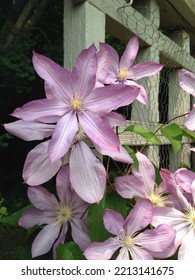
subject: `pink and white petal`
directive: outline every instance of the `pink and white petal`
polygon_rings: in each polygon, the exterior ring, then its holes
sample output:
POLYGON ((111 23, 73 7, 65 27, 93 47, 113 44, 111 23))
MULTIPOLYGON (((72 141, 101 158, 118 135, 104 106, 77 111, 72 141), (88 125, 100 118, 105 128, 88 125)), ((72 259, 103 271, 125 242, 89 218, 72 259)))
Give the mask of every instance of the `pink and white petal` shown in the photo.
POLYGON ((193 73, 184 69, 183 69, 179 71, 178 70, 179 78, 179 84, 182 89, 188 93, 192 94, 195 98, 195 73, 193 73))
POLYGON ((194 172, 189 170, 185 168, 181 168, 177 170, 174 174, 175 179, 177 183, 181 188, 187 192, 190 192, 192 182, 195 178, 195 174, 194 172))
POLYGON ((89 260, 109 260, 117 249, 121 246, 121 243, 117 240, 116 239, 111 237, 112 238, 110 238, 103 242, 94 242, 89 245, 84 252, 85 257, 89 260))
POLYGON ((195 147, 193 148, 189 149, 193 152, 195 152, 195 147))
POLYGON ((130 69, 132 66, 137 55, 139 48, 139 40, 137 36, 133 36, 135 37, 130 38, 130 40, 129 40, 125 50, 122 56, 119 64, 119 68, 122 69, 130 69))
POLYGON ((129 257, 129 253, 127 248, 126 247, 122 247, 119 252, 119 254, 116 259, 117 260, 129 260, 130 258, 129 257))
POLYGON ((153 215, 153 206, 150 200, 142 198, 143 199, 138 200, 128 216, 127 217, 124 224, 124 228, 127 232, 128 235, 131 236, 136 232, 142 229, 143 229, 151 223, 153 215))
POLYGON ((47 99, 51 99, 55 97, 55 94, 54 96, 51 87, 50 89, 49 83, 45 81, 44 84, 45 93, 47 98, 47 99))
POLYGON ((175 230, 171 227, 165 224, 162 224, 151 230, 146 230, 137 237, 141 243, 141 246, 146 249, 150 250, 152 252, 162 252, 166 250, 174 243, 176 234, 175 230))
POLYGON ((56 190, 59 198, 61 202, 65 203, 70 201, 72 197, 72 193, 70 181, 70 176, 69 165, 66 164, 61 168, 56 177, 56 190))
POLYGON ((125 85, 134 86, 139 88, 139 93, 136 99, 141 103, 145 105, 146 105, 148 100, 148 96, 146 91, 144 87, 141 85, 140 85, 133 81, 129 80, 125 80, 124 83, 125 85))
POLYGON ((134 260, 153 260, 153 258, 149 251, 144 249, 144 248, 138 246, 134 246, 128 251, 130 251, 131 259, 134 260))
POLYGON ((78 124, 76 114, 73 112, 71 112, 60 118, 57 124, 51 139, 49 143, 48 152, 49 158, 52 163, 61 158, 67 153, 69 149, 73 142, 75 135, 78 130, 78 124))
POLYGON ((105 82, 105 80, 108 74, 109 68, 108 51, 109 50, 103 49, 101 50, 97 53, 98 67, 97 66, 96 80, 102 83, 103 85, 105 82))
POLYGON ((58 206, 58 202, 54 194, 50 193, 48 190, 41 186, 32 187, 34 186, 30 187, 28 187, 28 191, 27 192, 29 200, 30 200, 34 207, 35 207, 38 209, 48 211, 55 212, 56 207, 58 206))
POLYGON ((83 97, 84 97, 88 96, 91 92, 95 85, 96 79, 97 64, 96 49, 94 45, 91 45, 88 49, 84 49, 79 55, 76 60, 71 76, 71 80, 73 88, 73 92, 74 92, 76 96, 83 97))
POLYGON ((153 189, 154 189, 155 179, 155 170, 153 165, 147 157, 143 154, 137 151, 136 156, 139 162, 139 171, 138 171, 134 168, 132 169, 133 175, 137 177, 139 180, 143 182, 142 184, 144 191, 146 194, 150 194, 153 189))
POLYGON ((58 236, 60 232, 61 225, 53 224, 48 224, 50 225, 46 225, 38 234, 33 242, 32 247, 32 256, 33 258, 44 254, 48 252, 52 247, 58 236))
POLYGON ((75 243, 78 244, 78 245, 82 251, 84 251, 91 241, 90 240, 87 224, 81 219, 74 217, 70 220, 70 221, 72 237, 75 243))
POLYGON ((59 99, 68 101, 69 99, 68 94, 73 91, 71 86, 70 79, 70 71, 69 71, 57 64, 49 58, 42 55, 34 52, 33 55, 33 65, 36 71, 40 77, 46 81, 52 93, 52 95, 59 99))
POLYGON ((126 175, 118 177, 115 180, 115 186, 116 190, 119 194, 121 196, 125 198, 129 198, 138 197, 145 198, 145 191, 143 181, 142 181, 138 178, 132 175, 126 175))
POLYGON ((79 114, 79 122, 81 126, 84 131, 94 144, 95 144, 101 148, 107 150, 111 151, 116 152, 120 151, 120 144, 119 139, 115 133, 105 121, 103 121, 101 117, 94 113, 90 112, 83 112, 79 114))
POLYGON ((144 63, 140 63, 132 67, 128 72, 127 79, 139 80, 140 79, 145 77, 149 77, 155 75, 159 73, 163 67, 163 65, 158 63, 152 62, 142 62, 144 63))
POLYGON ((46 141, 36 146, 34 149, 29 152, 27 156, 24 164, 22 176, 24 180, 25 183, 31 186, 36 186, 40 184, 44 183, 48 181, 57 173, 60 168, 62 164, 62 163, 61 159, 56 161, 53 163, 51 163, 48 157, 48 147, 49 141, 46 141))
POLYGON ((122 215, 114 210, 106 209, 104 213, 103 219, 104 225, 107 231, 115 235, 118 235, 121 230, 123 230, 124 219, 122 215))
POLYGON ((117 77, 119 69, 118 67, 119 65, 119 56, 115 49, 109 45, 104 43, 100 43, 100 50, 107 50, 108 52, 109 57, 109 61, 110 67, 109 67, 112 73, 116 75, 115 77, 117 77))
POLYGON ((194 230, 191 230, 183 237, 182 241, 178 254, 178 260, 195 260, 195 252, 194 248, 195 242, 195 232, 194 230))
POLYGON ((123 116, 118 113, 114 112, 111 112, 107 114, 103 116, 102 115, 102 119, 106 121, 110 126, 110 127, 114 127, 122 125, 127 124, 127 121, 123 116))
POLYGON ((64 224, 66 225, 63 225, 59 236, 57 240, 55 242, 53 246, 53 258, 54 260, 57 259, 56 249, 59 244, 64 244, 65 242, 66 235, 68 230, 68 224, 64 224))
POLYGON ((195 206, 195 178, 192 182, 191 187, 191 191, 193 199, 193 203, 195 206))
POLYGON ((12 114, 11 115, 15 117, 20 118, 26 121, 32 121, 40 119, 44 117, 62 116, 70 111, 70 108, 62 101, 54 98, 52 99, 44 99, 36 100, 29 102, 25 104, 21 107, 16 108, 12 114))
POLYGON ((184 125, 190 130, 194 131, 195 129, 195 106, 194 106, 187 116, 185 120, 184 125))
POLYGON ((94 155, 91 151, 89 147, 82 141, 80 141, 73 147, 72 152, 70 156, 70 179, 72 186, 75 191, 81 198, 89 203, 95 203, 99 202, 102 198, 104 193, 106 182, 106 173, 105 169, 103 165, 94 155))
POLYGON ((55 218, 54 213, 51 212, 53 211, 45 211, 37 209, 33 207, 26 210, 24 212, 20 217, 18 222, 19 226, 20 226, 26 229, 29 229, 36 225, 40 225, 49 224, 53 222, 55 218))
POLYGON ((96 88, 85 101, 85 109, 87 109, 90 111, 100 114, 104 114, 104 115, 109 113, 113 110, 115 110, 122 106, 128 105, 135 101, 139 93, 139 89, 137 86, 115 85, 107 85, 109 86, 98 88, 96 88))
POLYGON ((5 129, 10 133, 26 141, 38 140, 42 140, 43 139, 51 136, 54 130, 55 126, 56 125, 51 125, 35 122, 31 122, 20 120, 10 123, 4 124, 5 129))

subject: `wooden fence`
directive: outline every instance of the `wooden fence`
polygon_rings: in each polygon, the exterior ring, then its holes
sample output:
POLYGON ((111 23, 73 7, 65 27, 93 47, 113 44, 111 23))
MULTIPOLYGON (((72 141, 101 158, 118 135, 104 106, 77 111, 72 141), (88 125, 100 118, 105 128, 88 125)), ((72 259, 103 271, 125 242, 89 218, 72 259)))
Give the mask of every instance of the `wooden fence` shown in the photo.
MULTIPOLYGON (((163 86, 164 81, 160 75, 156 75, 145 79, 141 79, 140 83, 144 86, 148 93, 149 99, 147 105, 145 106, 136 101, 132 106, 129 123, 141 125, 155 131, 160 125, 160 116, 163 112, 162 101, 160 102, 159 95, 163 101, 163 90, 169 92, 166 96, 166 109, 167 119, 169 120, 190 110, 191 106, 190 100, 190 96, 182 91, 178 84, 178 69, 185 68, 195 73, 195 60, 190 54, 190 35, 184 30, 173 32, 167 37, 165 31, 160 30, 161 14, 159 3, 157 0, 138 0, 132 5, 133 0, 128 4, 122 0, 64 0, 64 64, 67 68, 71 69, 78 54, 82 49, 88 47, 94 42, 98 48, 99 42, 105 42, 105 34, 108 33, 124 42, 134 35, 139 37, 141 46, 137 61, 155 61, 163 64, 166 71, 166 85, 163 86)), ((189 140, 184 138, 181 151, 175 156, 168 140, 162 136, 159 131, 158 135, 163 145, 148 145, 145 151, 146 155, 157 165, 162 165, 162 151, 168 150, 165 156, 169 158, 168 166, 164 166, 174 171, 179 167, 181 163, 191 166, 191 161, 190 144, 189 140)), ((146 141, 141 137, 132 133, 127 132, 120 136, 121 143, 132 146, 140 146, 144 145, 146 141)), ((175 121, 179 124, 183 124, 183 118, 179 118, 175 121)), ((125 127, 120 127, 118 131, 122 131, 125 127)))

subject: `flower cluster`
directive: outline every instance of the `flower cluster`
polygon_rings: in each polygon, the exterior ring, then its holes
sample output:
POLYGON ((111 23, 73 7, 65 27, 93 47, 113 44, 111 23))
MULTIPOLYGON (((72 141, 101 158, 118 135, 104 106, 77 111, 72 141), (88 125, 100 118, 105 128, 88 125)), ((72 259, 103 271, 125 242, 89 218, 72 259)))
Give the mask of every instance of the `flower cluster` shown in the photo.
MULTIPOLYGON (((153 62, 146 62, 133 65, 139 49, 139 42, 136 36, 130 39, 121 59, 113 48, 107 44, 100 43, 99 52, 94 45, 82 51, 77 58, 72 71, 65 69, 43 55, 33 52, 33 65, 36 72, 45 82, 45 98, 29 102, 21 107, 15 109, 11 115, 19 119, 3 126, 10 133, 26 141, 39 140, 44 140, 28 153, 25 161, 22 175, 25 182, 28 186, 28 197, 33 207, 24 211, 19 220, 19 225, 27 229, 39 224, 41 228, 32 245, 32 258, 45 254, 53 248, 53 257, 56 258, 56 249, 59 244, 64 244, 70 231, 72 240, 76 243, 87 259, 108 259, 112 258, 140 260, 171 257, 179 249, 178 259, 195 259, 195 254, 190 243, 194 245, 195 227, 195 173, 184 168, 179 169, 173 174, 168 170, 160 170, 162 182, 157 186, 154 166, 144 154, 138 151, 135 155, 139 163, 139 170, 132 166, 132 174, 127 173, 115 178, 112 191, 116 193, 123 202, 128 211, 126 216, 113 208, 105 208, 102 217, 102 223, 109 237, 102 241, 93 239, 88 217, 89 208, 94 205, 100 205, 108 191, 108 171, 101 160, 102 155, 108 156, 114 160, 128 165, 133 164, 133 160, 127 151, 121 144, 115 128, 122 124, 126 124, 125 118, 115 111, 119 108, 130 105, 136 100, 145 105, 148 99, 146 90, 136 80, 158 74, 164 65, 153 62), (56 175, 56 191, 58 199, 42 185, 48 181, 56 175), (127 201, 133 201, 127 207, 127 201)), ((179 82, 182 89, 195 96, 195 75, 185 70, 179 70, 179 82)), ((185 126, 191 130, 195 130, 195 106, 185 119, 185 126)))

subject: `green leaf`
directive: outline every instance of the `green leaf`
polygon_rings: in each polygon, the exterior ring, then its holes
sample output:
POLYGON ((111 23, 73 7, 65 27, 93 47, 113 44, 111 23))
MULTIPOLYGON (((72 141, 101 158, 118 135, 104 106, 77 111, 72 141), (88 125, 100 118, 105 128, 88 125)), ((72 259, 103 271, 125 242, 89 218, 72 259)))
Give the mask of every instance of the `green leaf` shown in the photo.
POLYGON ((133 164, 137 171, 138 169, 139 171, 139 161, 138 161, 134 151, 133 152, 133 148, 132 150, 128 145, 123 145, 123 146, 129 154, 133 160, 133 164))
POLYGON ((0 223, 3 223, 11 225, 16 225, 18 224, 18 220, 24 211, 29 208, 33 206, 31 205, 29 205, 15 212, 9 216, 1 218, 0 221, 0 223))
POLYGON ((172 145, 174 153, 177 154, 178 151, 180 150, 182 142, 182 131, 180 127, 177 124, 173 123, 163 128, 161 128, 161 133, 169 140, 172 145))
POLYGON ((184 136, 189 138, 193 140, 195 140, 195 132, 192 131, 186 128, 181 128, 182 131, 184 136))
POLYGON ((106 201, 106 195, 105 195, 99 204, 92 204, 89 208, 88 217, 89 231, 91 240, 94 241, 99 242, 104 241, 110 237, 111 236, 106 230, 103 223, 103 215, 106 208, 105 199, 106 201))
POLYGON ((125 199, 120 196, 119 195, 117 192, 110 192, 112 193, 108 193, 106 197, 106 209, 111 209, 116 211, 120 213, 125 219, 127 215, 127 204, 125 199))
POLYGON ((71 241, 65 244, 61 244, 57 246, 56 250, 57 254, 57 259, 60 260, 84 260, 85 258, 81 250, 78 246, 78 245, 71 241))
POLYGON ((130 125, 132 126, 128 126, 125 130, 126 131, 130 131, 140 135, 148 141, 156 144, 161 144, 161 142, 159 138, 155 135, 155 133, 147 129, 140 126, 134 125, 130 125))

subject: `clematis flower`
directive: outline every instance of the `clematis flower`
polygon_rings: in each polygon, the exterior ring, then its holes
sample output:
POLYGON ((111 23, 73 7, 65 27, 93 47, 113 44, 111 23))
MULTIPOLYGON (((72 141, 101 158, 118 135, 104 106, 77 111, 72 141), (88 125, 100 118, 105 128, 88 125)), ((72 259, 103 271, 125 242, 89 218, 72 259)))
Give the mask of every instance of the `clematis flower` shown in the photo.
POLYGON ((152 223, 155 227, 162 223, 172 226, 176 231, 176 235, 174 247, 172 250, 172 255, 176 251, 179 246, 178 255, 178 260, 195 260, 195 253, 194 249, 195 243, 195 179, 191 182, 191 186, 190 191, 192 195, 192 200, 193 201, 189 202, 182 191, 182 187, 178 185, 173 175, 170 171, 165 169, 166 170, 161 170, 161 176, 164 182, 168 189, 172 189, 172 192, 176 198, 180 201, 180 206, 181 204, 180 210, 172 207, 164 207, 162 208, 158 207, 154 208, 154 213, 152 223))
POLYGON ((164 207, 165 205, 169 205, 173 202, 169 195, 167 195, 168 191, 162 182, 158 187, 155 182, 155 170, 153 165, 146 156, 137 151, 136 156, 139 162, 139 171, 132 167, 132 171, 133 175, 128 175, 117 177, 115 181, 115 186, 116 190, 122 197, 127 198, 133 198, 135 197, 146 198, 150 200, 154 206, 164 207))
POLYGON ((126 105, 132 103, 136 98, 139 92, 138 87, 134 86, 130 88, 123 85, 112 85, 104 87, 95 88, 98 63, 97 65, 96 47, 93 45, 82 51, 78 57, 72 71, 71 72, 61 67, 45 56, 35 53, 33 55, 33 64, 36 71, 41 78, 45 80, 46 98, 29 102, 22 107, 15 110, 12 115, 25 121, 39 121, 47 123, 51 123, 57 120, 48 148, 48 152, 49 158, 52 163, 61 158, 67 153, 80 126, 95 145, 102 149, 117 153, 120 149, 119 139, 108 124, 101 116, 107 114, 121 106, 125 103, 126 105), (129 88, 131 92, 129 96, 129 88))
POLYGON ((163 66, 161 64, 153 62, 144 62, 133 66, 136 57, 139 49, 139 44, 138 37, 135 36, 130 39, 124 52, 120 60, 118 55, 114 48, 104 43, 100 43, 100 50, 108 50, 109 58, 110 65, 108 74, 104 81, 105 84, 125 84, 131 86, 138 86, 140 90, 137 100, 144 104, 148 103, 147 102, 147 94, 143 86, 139 85, 133 81, 136 81, 142 78, 152 76, 160 72, 163 66))
POLYGON ((56 180, 56 190, 60 201, 58 201, 54 195, 41 186, 31 187, 28 188, 28 196, 33 206, 33 207, 26 210, 19 219, 19 225, 23 228, 28 229, 36 225, 45 225, 41 231, 38 234, 32 244, 32 256, 33 258, 47 253, 53 246, 54 250, 54 257, 57 244, 64 244, 69 225, 71 228, 72 239, 76 242, 83 251, 90 242, 86 220, 86 216, 88 204, 81 199, 71 188, 69 177, 69 166, 65 165, 58 174, 56 180))
MULTIPOLYGON (((184 69, 183 69, 178 72, 179 76, 179 84, 182 89, 186 92, 190 94, 195 97, 195 73, 193 73, 184 69)), ((195 130, 195 104, 194 104, 192 109, 187 116, 185 120, 184 125, 190 130, 195 130)))
POLYGON ((170 227, 166 225, 160 225, 154 229, 148 230, 143 231, 151 222, 153 214, 153 207, 150 201, 146 199, 142 199, 137 202, 135 206, 125 220, 122 215, 115 211, 111 210, 106 210, 104 214, 104 223, 106 230, 116 236, 110 238, 103 242, 94 242, 88 245, 84 252, 85 258, 92 260, 98 260, 96 259, 106 260, 110 259, 115 252, 120 248, 119 254, 117 258, 119 260, 126 260, 130 259, 137 260, 149 260, 153 259, 153 254, 158 253, 163 257, 163 252, 174 242, 175 236, 175 231, 170 227))

